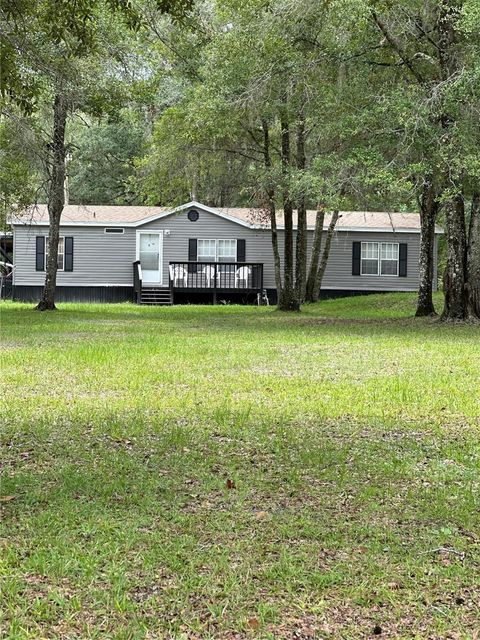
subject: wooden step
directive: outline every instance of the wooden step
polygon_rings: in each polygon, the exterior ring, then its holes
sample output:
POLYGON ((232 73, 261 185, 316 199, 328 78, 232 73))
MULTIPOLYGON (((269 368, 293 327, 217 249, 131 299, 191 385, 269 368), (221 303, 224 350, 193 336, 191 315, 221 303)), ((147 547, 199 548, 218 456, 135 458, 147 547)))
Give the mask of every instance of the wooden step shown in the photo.
POLYGON ((151 305, 166 306, 172 304, 171 293, 169 289, 157 287, 143 287, 141 292, 141 296, 140 303, 146 305, 151 305))

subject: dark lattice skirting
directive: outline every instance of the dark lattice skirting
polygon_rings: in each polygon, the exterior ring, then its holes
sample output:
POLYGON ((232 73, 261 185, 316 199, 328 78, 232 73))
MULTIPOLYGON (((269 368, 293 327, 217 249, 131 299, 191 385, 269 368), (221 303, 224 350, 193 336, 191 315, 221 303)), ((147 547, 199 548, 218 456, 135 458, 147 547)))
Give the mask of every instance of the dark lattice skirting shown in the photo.
MULTIPOLYGON (((106 287, 98 286, 85 287, 65 286, 57 286, 55 298, 57 302, 76 302, 107 303, 132 302, 135 300, 133 286, 106 287)), ((38 302, 41 296, 43 290, 43 286, 31 286, 15 285, 13 288, 13 299, 26 302, 38 302)))

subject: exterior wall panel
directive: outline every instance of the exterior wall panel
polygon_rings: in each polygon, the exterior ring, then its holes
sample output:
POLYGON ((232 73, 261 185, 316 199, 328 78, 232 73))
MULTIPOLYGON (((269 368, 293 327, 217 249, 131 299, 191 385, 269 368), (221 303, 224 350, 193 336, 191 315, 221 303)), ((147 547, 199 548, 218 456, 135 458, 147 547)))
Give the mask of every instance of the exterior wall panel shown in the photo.
POLYGON ((188 261, 188 238, 207 239, 245 239, 246 253, 246 262, 255 262, 264 263, 264 286, 274 286, 273 259, 269 233, 262 230, 254 230, 217 216, 208 212, 200 211, 198 221, 192 223, 187 216, 187 211, 183 211, 154 222, 141 226, 138 230, 164 230, 163 251, 164 258, 163 283, 168 285, 168 262, 173 261, 188 261), (170 232, 167 236, 164 231, 170 232))
MULTIPOLYGON (((136 236, 134 228, 125 228, 125 234, 104 234, 104 227, 62 226, 60 232, 61 236, 74 236, 73 272, 58 271, 57 284, 67 286, 78 285, 96 285, 109 284, 131 286, 133 269, 132 264, 135 259, 135 250, 136 236)), ((41 271, 35 271, 35 244, 37 235, 48 236, 48 227, 32 226, 16 226, 15 231, 15 275, 14 280, 15 284, 26 284, 30 285, 43 284, 45 277, 45 273, 41 271)))
MULTIPOLYGON (((207 239, 244 239, 246 244, 246 262, 260 262, 264 264, 264 287, 270 289, 275 288, 274 269, 270 234, 269 230, 254 230, 200 209, 198 222, 190 222, 185 210, 138 227, 125 227, 124 234, 104 234, 104 226, 61 226, 61 236, 74 236, 74 270, 70 272, 58 272, 57 282, 59 286, 96 286, 111 285, 128 287, 133 285, 132 264, 136 258, 136 242, 137 230, 147 231, 156 230, 163 232, 163 286, 168 286, 168 262, 173 261, 188 261, 188 238, 207 239)), ((418 283, 418 266, 420 235, 416 233, 361 232, 337 231, 332 241, 331 252, 323 283, 323 288, 338 291, 375 291, 416 290, 418 283), (393 242, 408 243, 407 277, 390 276, 352 276, 352 245, 353 241, 393 242)), ((15 285, 43 285, 45 273, 35 271, 35 239, 37 235, 48 235, 48 226, 16 226, 14 235, 15 285)), ((279 231, 280 253, 283 261, 283 231, 279 231)), ((310 253, 313 231, 309 231, 308 247, 310 253)))

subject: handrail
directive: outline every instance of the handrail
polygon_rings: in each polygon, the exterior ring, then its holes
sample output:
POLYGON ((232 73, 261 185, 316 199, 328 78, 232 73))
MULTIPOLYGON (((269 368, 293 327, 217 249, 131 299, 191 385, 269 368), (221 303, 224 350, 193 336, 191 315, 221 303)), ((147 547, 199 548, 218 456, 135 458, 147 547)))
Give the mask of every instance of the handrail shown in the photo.
POLYGON ((247 262, 190 261, 170 261, 169 266, 169 283, 171 289, 194 289, 209 290, 214 293, 218 290, 235 289, 253 290, 260 291, 263 287, 263 263, 247 262))
POLYGON ((142 273, 141 264, 139 260, 133 262, 133 278, 134 290, 136 298, 136 303, 140 303, 141 299, 142 283, 142 273))
POLYGON ((235 261, 230 262, 208 261, 180 261, 169 261, 169 265, 181 265, 186 264, 195 265, 210 265, 214 266, 215 265, 222 266, 227 265, 250 266, 263 265, 263 263, 252 262, 248 262, 244 261, 243 262, 235 261))
POLYGON ((14 265, 8 262, 0 262, 0 300, 4 299, 4 292, 5 294, 5 300, 7 296, 7 283, 9 286, 11 295, 13 291, 13 274, 15 269, 14 265), (7 269, 5 273, 1 269, 1 268, 7 269))

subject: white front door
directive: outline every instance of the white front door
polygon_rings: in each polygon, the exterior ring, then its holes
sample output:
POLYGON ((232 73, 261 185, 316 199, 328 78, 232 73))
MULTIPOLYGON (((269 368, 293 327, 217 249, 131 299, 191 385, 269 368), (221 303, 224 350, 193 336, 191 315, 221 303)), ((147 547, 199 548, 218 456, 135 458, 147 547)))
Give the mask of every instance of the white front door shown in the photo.
POLYGON ((147 231, 149 232, 137 231, 137 258, 140 262, 142 271, 142 279, 143 283, 152 284, 162 284, 163 242, 163 233, 158 231, 147 231))

